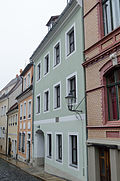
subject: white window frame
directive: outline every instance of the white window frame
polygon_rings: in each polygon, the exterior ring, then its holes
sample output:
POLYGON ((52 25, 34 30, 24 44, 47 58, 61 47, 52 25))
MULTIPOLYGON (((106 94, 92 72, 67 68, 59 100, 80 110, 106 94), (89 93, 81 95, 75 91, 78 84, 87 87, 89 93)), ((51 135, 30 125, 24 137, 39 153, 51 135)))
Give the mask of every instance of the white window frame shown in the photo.
POLYGON ((76 80, 76 103, 74 104, 77 104, 78 94, 78 88, 77 81, 78 83, 77 78, 77 72, 75 72, 66 77, 66 95, 67 97, 70 91, 70 88, 69 81, 71 78, 75 76, 76 80))
POLYGON ((44 113, 48 113, 50 110, 50 89, 49 88, 45 90, 44 89, 43 96, 43 111, 44 113), (46 104, 45 100, 46 102, 45 97, 45 93, 48 92, 48 110, 47 111, 45 110, 46 104))
POLYGON ((30 87, 31 84, 31 73, 29 71, 27 75, 27 87, 30 87), (30 80, 28 79, 28 76, 30 75, 30 80), (30 81, 30 82, 29 82, 30 81))
MULTIPOLYGON (((20 150, 23 152, 21 153, 25 153, 26 141, 26 136, 25 132, 23 132, 21 133, 25 135, 25 136, 24 149, 24 151, 20 150)), ((23 135, 22 137, 22 148, 23 146, 23 135)))
POLYGON ((41 67, 42 65, 41 60, 36 66, 36 80, 38 83, 41 79, 41 75, 42 75, 41 71, 41 67), (38 79, 38 65, 40 65, 40 79, 38 79))
POLYGON ((31 119, 32 114, 32 100, 30 100, 32 99, 28 100, 28 102, 27 106, 28 104, 27 109, 28 113, 27 118, 30 119, 31 119), (29 110, 29 104, 31 101, 31 110, 29 110), (30 115, 30 117, 28 116, 30 115), (30 113, 31 113, 31 114, 30 114, 30 113))
POLYGON ((50 52, 48 52, 44 57, 43 65, 44 69, 43 74, 44 77, 50 73, 50 52), (47 56, 49 56, 49 63, 48 72, 46 74, 46 61, 45 63, 46 59, 47 56))
POLYGON ((57 68, 61 63, 61 40, 57 41, 55 45, 53 47, 53 69, 57 68), (59 43, 60 53, 59 57, 60 55, 60 61, 57 65, 56 62, 56 47, 59 43))
POLYGON ((53 110, 57 110, 61 109, 61 81, 53 85, 53 110), (56 108, 56 88, 59 84, 60 86, 60 107, 56 108))
POLYGON ((3 115, 5 116, 6 115, 7 107, 8 106, 4 105, 3 110, 3 115))
POLYGON ((36 97, 36 115, 39 115, 41 112, 41 94, 38 94, 36 97), (40 113, 37 112, 38 108, 38 102, 37 98, 40 97, 40 113))
POLYGON ((79 133, 77 132, 69 132, 68 135, 68 167, 74 169, 75 170, 79 170, 79 133), (70 138, 71 140, 70 136, 77 136, 77 165, 72 164, 72 159, 71 146, 71 142, 70 138))
POLYGON ((24 82, 23 85, 23 90, 26 90, 27 88, 27 76, 23 78, 24 82), (26 83, 25 85, 25 81, 26 79, 26 83))
POLYGON ((23 117, 23 104, 21 102, 20 107, 20 121, 22 121, 21 117, 22 119, 23 117), (22 110, 21 108, 22 106, 22 110))
POLYGON ((64 157, 63 152, 63 133, 61 132, 55 132, 55 159, 57 163, 63 164, 63 155, 64 157), (60 161, 58 158, 58 137, 56 136, 61 135, 62 137, 62 159, 60 161))
POLYGON ((52 132, 47 132, 46 135, 46 158, 50 160, 54 159, 53 158, 53 136, 52 132), (51 156, 49 156, 49 152, 48 154, 49 150, 48 143, 49 145, 48 140, 48 135, 51 135, 51 143, 52 141, 51 148, 51 156))
POLYGON ((65 54, 66 60, 68 58, 76 52, 76 31, 75 22, 65 33, 65 54), (73 28, 74 30, 74 50, 71 54, 69 51, 69 36, 70 32, 73 28))
POLYGON ((27 104, 25 100, 24 104, 24 108, 23 111, 24 109, 23 116, 23 120, 26 120, 27 113, 26 115, 27 111, 27 104), (26 108, 25 110, 25 106, 26 104, 26 108))
POLYGON ((18 114, 15 114, 15 125, 17 125, 18 121, 18 114))

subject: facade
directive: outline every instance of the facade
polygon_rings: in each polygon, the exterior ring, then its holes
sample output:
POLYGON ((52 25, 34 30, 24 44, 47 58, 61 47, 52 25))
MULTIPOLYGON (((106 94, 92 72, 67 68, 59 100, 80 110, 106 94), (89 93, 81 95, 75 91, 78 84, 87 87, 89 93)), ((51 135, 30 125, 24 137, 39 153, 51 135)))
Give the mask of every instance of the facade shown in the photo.
POLYGON ((14 90, 19 83, 20 81, 18 76, 16 76, 16 78, 10 81, 0 92, 0 153, 7 154, 7 144, 8 130, 7 123, 8 121, 6 113, 9 109, 11 105, 15 103, 15 99, 14 95, 12 98, 12 102, 11 102, 10 96, 14 91, 14 90))
POLYGON ((20 76, 22 77, 22 93, 17 96, 16 98, 18 102, 18 120, 17 145, 17 155, 19 160, 27 162, 31 162, 32 160, 32 109, 33 91, 33 84, 32 86, 33 78, 33 63, 30 62, 25 68, 21 74, 20 76))
POLYGON ((120 120, 120 0, 90 0, 88 1, 84 0, 84 18, 85 40, 85 56, 86 60, 84 64, 86 75, 86 84, 87 106, 87 118, 88 138, 87 142, 88 146, 88 169, 89 181, 119 181, 120 179, 120 120))
POLYGON ((9 156, 14 157, 12 158, 17 158, 17 137, 18 121, 18 104, 16 103, 8 110, 7 114, 8 120, 8 152, 7 152, 9 156))
MULTIPOLYGON (((63 177, 67 179, 79 181, 87 181, 86 156, 86 132, 85 109, 84 81, 84 71, 82 65, 84 60, 83 53, 83 38, 82 9, 80 1, 72 0, 68 4, 66 8, 58 18, 54 24, 52 21, 52 26, 48 28, 51 29, 46 36, 30 58, 35 63, 34 76, 34 141, 33 156, 34 154, 33 162, 34 166, 44 165, 45 171, 63 177), (76 107, 83 98, 83 100, 79 107, 82 112, 83 113, 77 114, 69 111, 65 101, 65 97, 70 93, 78 99, 73 103, 76 107)), ((56 15, 50 19, 52 20, 56 15)), ((50 20, 49 23, 51 25, 50 20)))

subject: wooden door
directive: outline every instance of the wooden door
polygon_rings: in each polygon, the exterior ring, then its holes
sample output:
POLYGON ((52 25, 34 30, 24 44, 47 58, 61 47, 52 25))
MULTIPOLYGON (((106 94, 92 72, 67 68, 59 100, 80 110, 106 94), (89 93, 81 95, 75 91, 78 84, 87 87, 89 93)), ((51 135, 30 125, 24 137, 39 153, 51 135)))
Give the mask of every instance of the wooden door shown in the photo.
POLYGON ((99 151, 99 155, 100 169, 100 181, 111 181, 111 177, 110 174, 111 176, 110 171, 110 158, 109 149, 107 148, 100 148, 99 151))

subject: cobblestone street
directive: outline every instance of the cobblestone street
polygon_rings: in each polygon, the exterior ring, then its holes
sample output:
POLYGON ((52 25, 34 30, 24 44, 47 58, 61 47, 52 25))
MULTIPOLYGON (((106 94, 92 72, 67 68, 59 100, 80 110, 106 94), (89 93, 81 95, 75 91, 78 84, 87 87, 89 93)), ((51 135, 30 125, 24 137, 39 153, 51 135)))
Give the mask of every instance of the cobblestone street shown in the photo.
POLYGON ((35 178, 35 177, 28 174, 23 171, 15 166, 11 164, 10 164, 7 162, 1 159, 0 160, 0 181, 42 181, 42 180, 35 178))

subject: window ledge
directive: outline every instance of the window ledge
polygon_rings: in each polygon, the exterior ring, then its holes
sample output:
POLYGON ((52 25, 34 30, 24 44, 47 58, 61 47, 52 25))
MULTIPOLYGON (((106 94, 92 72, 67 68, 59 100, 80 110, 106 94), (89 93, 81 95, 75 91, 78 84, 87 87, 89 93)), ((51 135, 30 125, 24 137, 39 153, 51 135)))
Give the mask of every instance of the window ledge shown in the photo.
POLYGON ((52 157, 51 156, 47 156, 47 158, 52 159, 52 157))
POLYGON ((77 169, 78 167, 78 165, 72 164, 69 165, 72 167, 73 167, 77 169))
POLYGON ((62 160, 58 159, 56 159, 57 162, 62 163, 62 160))

